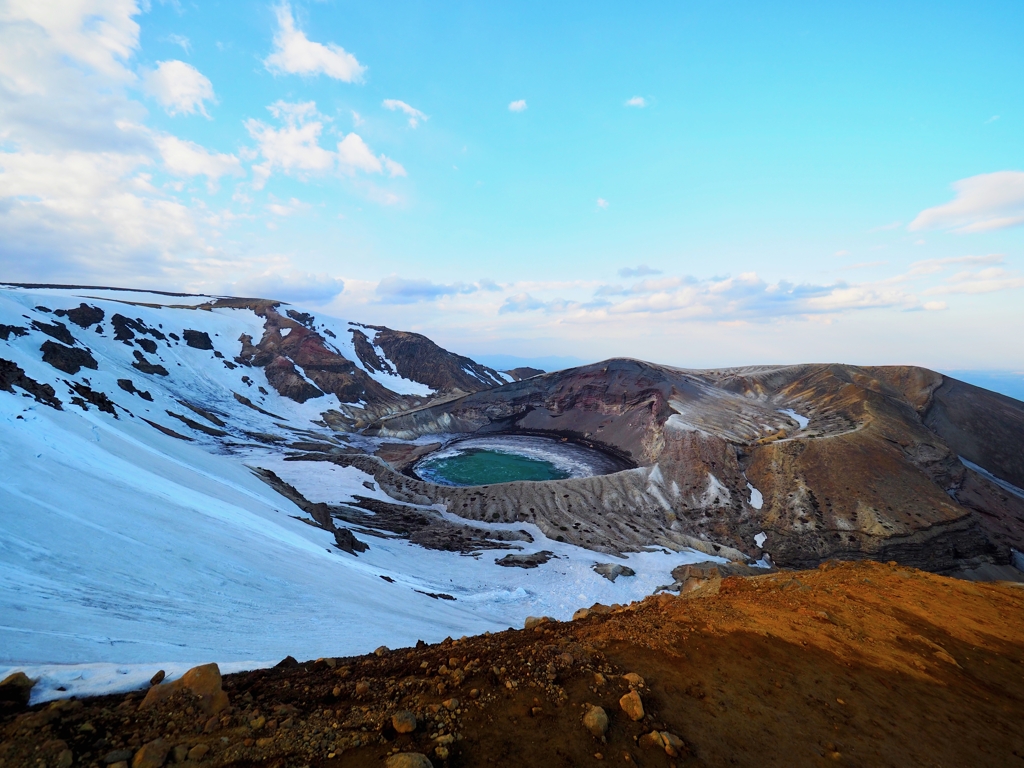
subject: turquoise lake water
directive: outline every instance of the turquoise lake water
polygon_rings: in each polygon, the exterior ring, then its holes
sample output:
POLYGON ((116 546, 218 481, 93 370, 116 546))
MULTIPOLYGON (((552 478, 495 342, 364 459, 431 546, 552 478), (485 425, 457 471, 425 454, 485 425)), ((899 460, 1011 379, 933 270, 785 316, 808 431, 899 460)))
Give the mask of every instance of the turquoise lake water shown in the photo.
POLYGON ((516 481, 542 481, 569 478, 571 473, 557 467, 551 462, 521 455, 472 448, 456 455, 423 461, 417 467, 417 474, 436 483, 461 486, 484 485, 516 481))
POLYGON ((496 435, 485 437, 475 437, 454 441, 435 453, 425 457, 413 467, 414 473, 422 479, 441 485, 462 486, 487 485, 517 481, 545 481, 605 474, 624 467, 602 452, 566 441, 534 436, 496 435))

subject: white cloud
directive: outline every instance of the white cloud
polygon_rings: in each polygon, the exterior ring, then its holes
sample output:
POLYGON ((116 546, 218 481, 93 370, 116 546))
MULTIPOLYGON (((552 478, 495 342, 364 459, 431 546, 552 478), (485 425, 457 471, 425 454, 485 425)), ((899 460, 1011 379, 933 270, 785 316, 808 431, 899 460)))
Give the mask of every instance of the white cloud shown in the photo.
POLYGON ((286 203, 270 202, 265 207, 267 211, 281 217, 287 217, 306 209, 310 208, 310 205, 299 200, 293 197, 286 203))
POLYGON ((922 211, 908 226, 909 230, 948 229, 960 233, 982 232, 1024 224, 1024 172, 1014 171, 1002 171, 970 177, 956 182, 952 186, 956 193, 954 201, 922 211))
MULTIPOLYGON (((337 171, 352 177, 358 172, 373 174, 386 174, 392 178, 407 175, 405 168, 398 162, 382 154, 376 155, 359 134, 352 132, 344 136, 334 151, 321 147, 320 142, 326 118, 318 113, 315 102, 292 103, 277 101, 267 109, 284 124, 280 129, 251 118, 245 124, 250 136, 257 141, 259 153, 265 160, 253 168, 255 188, 260 189, 275 170, 301 178, 337 171)), ((370 198, 386 204, 398 202, 398 198, 390 193, 370 190, 370 198)))
POLYGON ((642 108, 646 107, 648 103, 644 97, 640 96, 635 96, 625 101, 625 106, 629 107, 642 108))
POLYGON ((381 154, 381 159, 388 174, 391 178, 400 177, 406 177, 407 173, 404 167, 399 163, 381 154))
POLYGON ((602 198, 598 198, 596 202, 597 207, 603 209, 608 209, 609 205, 608 201, 602 198))
POLYGON ((232 154, 213 153, 199 145, 170 135, 162 135, 154 138, 167 170, 174 175, 190 177, 203 176, 207 178, 211 193, 215 190, 216 181, 223 176, 245 176, 239 158, 232 154))
POLYGON ((410 127, 414 129, 417 127, 420 120, 426 121, 430 118, 419 110, 402 101, 394 99, 385 99, 382 104, 383 108, 393 111, 399 110, 409 116, 408 123, 410 127))
POLYGON ((5 232, 0 245, 0 261, 6 274, 68 281, 88 274, 94 278, 142 274, 157 279, 163 269, 188 258, 209 256, 213 251, 204 232, 213 224, 205 210, 193 210, 154 189, 148 171, 153 162, 147 156, 118 153, 74 152, 43 154, 25 152, 0 153, 0 231, 5 232))
POLYGON ((338 160, 343 170, 353 174, 357 169, 370 173, 381 173, 383 169, 381 160, 376 157, 358 134, 353 132, 344 137, 342 141, 338 143, 337 152, 338 160))
POLYGON ((334 43, 323 44, 309 40, 303 32, 297 29, 289 2, 283 2, 275 9, 279 28, 274 37, 274 52, 263 62, 268 70, 276 74, 324 75, 345 82, 360 82, 366 69, 355 57, 334 43))
POLYGON ((246 120, 245 126, 250 135, 258 143, 258 150, 265 162, 253 167, 257 189, 276 170, 295 175, 327 172, 334 167, 336 159, 335 154, 318 145, 324 124, 318 119, 310 119, 317 115, 314 102, 298 103, 287 103, 278 101, 268 108, 274 116, 284 121, 284 127, 275 128, 255 119, 246 120))
POLYGON ((191 65, 178 60, 158 62, 156 69, 146 73, 143 78, 143 89, 158 101, 170 115, 182 114, 187 115, 198 112, 209 119, 204 102, 213 102, 215 98, 212 82, 191 65))
POLYGON ((521 99, 521 100, 512 101, 508 106, 509 111, 516 112, 522 112, 527 109, 527 105, 526 101, 521 99))

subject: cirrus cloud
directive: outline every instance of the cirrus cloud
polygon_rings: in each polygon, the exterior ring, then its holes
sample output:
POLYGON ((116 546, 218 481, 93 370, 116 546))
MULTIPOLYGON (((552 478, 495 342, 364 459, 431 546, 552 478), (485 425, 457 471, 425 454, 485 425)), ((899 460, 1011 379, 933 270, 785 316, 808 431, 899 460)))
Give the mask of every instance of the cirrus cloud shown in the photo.
POLYGON ((1024 171, 1001 171, 967 178, 951 184, 957 196, 949 203, 923 210, 907 227, 911 231, 935 229, 945 229, 960 233, 974 233, 1004 228, 1024 224, 1024 171))
POLYGON ((419 110, 400 100, 394 99, 385 99, 382 103, 383 107, 391 111, 400 111, 408 115, 408 125, 414 129, 418 126, 420 120, 425 121, 429 120, 429 117, 419 110))

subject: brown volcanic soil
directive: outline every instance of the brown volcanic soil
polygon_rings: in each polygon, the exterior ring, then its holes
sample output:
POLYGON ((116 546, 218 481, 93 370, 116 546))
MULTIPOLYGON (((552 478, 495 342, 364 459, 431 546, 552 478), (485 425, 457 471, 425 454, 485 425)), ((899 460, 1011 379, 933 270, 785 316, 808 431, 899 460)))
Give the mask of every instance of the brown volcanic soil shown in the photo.
POLYGON ((205 758, 182 764, 217 766, 381 766, 392 751, 429 753, 434 766, 724 765, 1003 766, 1024 764, 1024 589, 1006 584, 973 584, 893 565, 860 562, 823 565, 817 570, 710 581, 681 598, 666 594, 584 619, 348 659, 330 659, 224 677, 231 708, 210 719, 197 701, 184 692, 157 709, 139 710, 142 693, 39 706, 0 722, 0 766, 57 765, 62 753, 66 765, 98 765, 115 749, 134 751, 159 736, 175 747, 211 746, 205 758), (633 672, 645 681, 635 685, 647 713, 639 723, 628 720, 617 702, 632 686, 622 675, 633 672), (581 724, 582 714, 590 703, 604 707, 611 721, 605 740, 593 737, 581 724), (685 744, 675 758, 637 738, 655 729, 676 734, 685 744), (397 710, 413 710, 420 721, 414 733, 398 735, 389 723, 397 710))

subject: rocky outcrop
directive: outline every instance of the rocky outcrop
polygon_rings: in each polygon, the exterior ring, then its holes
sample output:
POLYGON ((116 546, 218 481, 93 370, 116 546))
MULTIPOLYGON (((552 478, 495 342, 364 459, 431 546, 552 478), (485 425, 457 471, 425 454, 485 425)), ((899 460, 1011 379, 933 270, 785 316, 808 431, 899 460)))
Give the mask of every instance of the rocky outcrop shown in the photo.
POLYGON ((426 337, 415 333, 393 330, 383 326, 353 324, 352 335, 361 362, 370 369, 393 374, 424 384, 439 392, 470 393, 503 385, 507 382, 497 371, 463 356, 452 353, 442 348, 426 337), (359 328, 374 332, 372 340, 359 328), (380 349, 384 354, 378 354, 375 348, 380 349))
POLYGON ((213 344, 207 332, 189 329, 185 329, 182 334, 185 342, 190 347, 202 350, 214 350, 213 344))
POLYGON ((89 350, 65 346, 49 340, 41 344, 42 360, 57 369, 72 375, 77 374, 83 367, 94 370, 98 369, 98 365, 89 350))
POLYGON ((0 358, 0 390, 14 393, 14 387, 17 387, 33 397, 36 401, 50 406, 58 410, 62 410, 61 402, 55 395, 55 391, 51 385, 39 382, 27 376, 25 371, 14 362, 0 358))
POLYGON ((79 307, 68 310, 58 309, 53 313, 57 316, 62 317, 66 316, 72 322, 82 328, 87 328, 95 324, 102 322, 105 316, 104 311, 100 308, 88 305, 82 302, 79 307))

